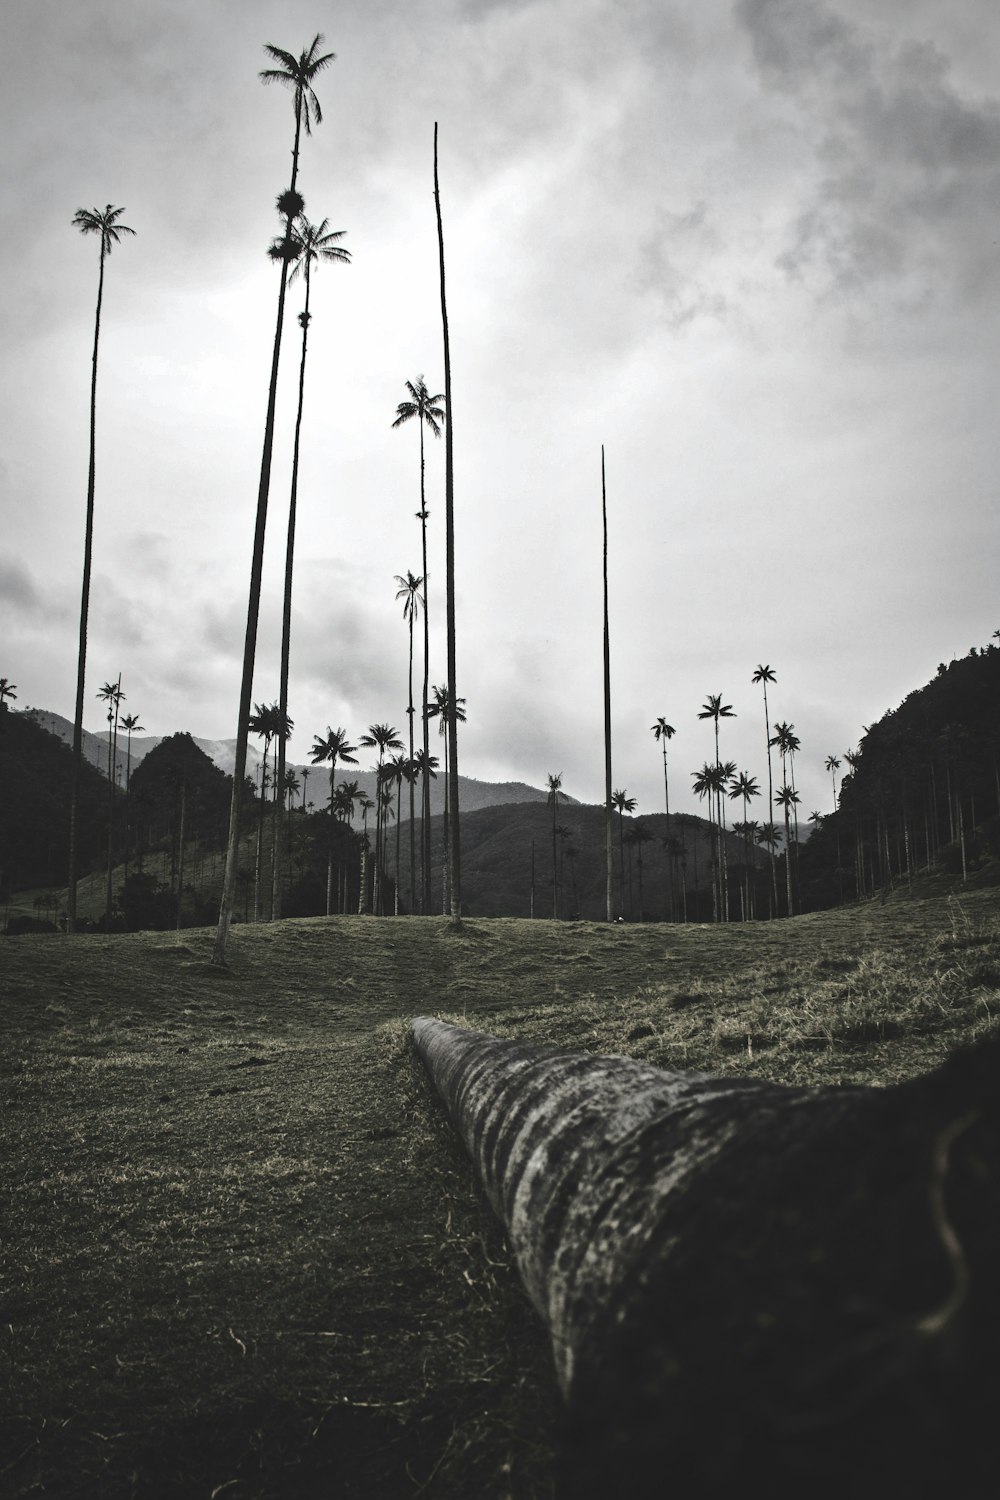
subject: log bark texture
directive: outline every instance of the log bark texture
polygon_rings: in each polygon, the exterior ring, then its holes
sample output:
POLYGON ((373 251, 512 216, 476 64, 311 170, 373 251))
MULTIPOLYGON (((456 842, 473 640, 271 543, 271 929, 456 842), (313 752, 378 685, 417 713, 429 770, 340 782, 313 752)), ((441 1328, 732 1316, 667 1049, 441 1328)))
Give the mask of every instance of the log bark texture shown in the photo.
POLYGON ((423 1017, 414 1023, 415 1044, 509 1236, 524 1283, 551 1336, 557 1375, 567 1403, 560 1492, 566 1496, 721 1496, 749 1484, 772 1496, 992 1496, 1000 1454, 995 1425, 1000 1379, 1000 1047, 996 1036, 921 1079, 893 1088, 793 1088, 754 1080, 669 1072, 633 1061, 506 1041, 423 1017))

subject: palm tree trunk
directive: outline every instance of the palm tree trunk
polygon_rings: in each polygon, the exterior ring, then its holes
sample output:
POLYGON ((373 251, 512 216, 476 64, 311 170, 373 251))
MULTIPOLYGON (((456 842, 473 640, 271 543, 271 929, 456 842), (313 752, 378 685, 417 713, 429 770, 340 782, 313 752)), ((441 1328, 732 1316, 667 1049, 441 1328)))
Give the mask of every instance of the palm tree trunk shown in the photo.
POLYGON ((182 778, 181 785, 178 868, 177 888, 176 930, 180 930, 181 925, 184 882, 185 858, 186 808, 186 779, 182 778))
POLYGON ((397 782, 396 815, 396 824, 395 879, 394 902, 394 915, 398 917, 399 913, 401 833, 401 802, 402 778, 397 782))
POLYGON ((430 688, 429 643, 429 588, 427 568, 427 516, 425 498, 425 462, 423 420, 420 420, 421 496, 422 559, 424 583, 423 649, 422 740, 424 761, 422 771, 421 806, 421 912, 428 915, 431 910, 431 864, 429 736, 428 704, 430 688))
POLYGON ((461 917, 460 841, 457 725, 458 689, 456 666, 455 567, 453 455, 453 414, 449 331, 446 297, 444 245, 438 173, 437 125, 435 121, 434 134, 434 192, 438 232, 445 391, 447 418, 445 433, 446 449, 446 573, 447 653, 449 694, 448 713, 448 805, 449 811, 448 860, 451 920, 457 923, 461 917))
POLYGON ((105 930, 110 931, 111 921, 113 873, 113 831, 114 809, 114 792, 112 775, 113 755, 113 740, 112 733, 113 713, 109 702, 108 717, 108 767, 107 771, 108 793, 108 816, 105 915, 105 930))
POLYGON ((124 884, 127 885, 129 869, 130 839, 130 772, 131 750, 131 727, 127 734, 127 754, 125 800, 124 862, 124 884))
POLYGON ((96 466, 96 400, 100 323, 103 294, 105 248, 102 234, 92 365, 88 482, 79 638, 77 683, 72 756, 67 891, 67 933, 75 931, 77 911, 78 810, 80 778, 82 759, 82 740, 90 589, 92 562, 96 466))
POLYGON ((291 609, 301 431, 303 411, 310 295, 310 262, 307 254, 304 273, 305 292, 296 420, 295 424, 285 564, 279 694, 279 736, 273 848, 272 919, 280 919, 282 903, 282 881, 285 847, 283 815, 285 798, 286 736, 282 731, 287 722, 290 649, 291 609))
MULTIPOLYGON (((226 947, 231 919, 238 855, 240 812, 243 782, 245 775, 257 633, 262 583, 264 545, 269 494, 280 352, 289 264, 287 256, 282 256, 282 262, 257 502, 237 730, 229 829, 219 920, 212 958, 214 964, 225 966, 226 947)), ((289 193, 295 194, 298 161, 300 122, 300 104, 297 99, 292 178, 289 193)), ((289 200, 285 238, 291 240, 294 217, 289 200)))
POLYGON ((675 914, 674 867, 672 858, 669 853, 669 844, 671 835, 667 755, 666 740, 663 749, 665 796, 666 820, 666 835, 668 851, 668 921, 675 921, 675 914))
POLYGON ((332 907, 332 881, 333 859, 334 825, 334 807, 335 775, 336 757, 331 759, 331 769, 329 775, 330 788, 329 811, 328 855, 325 912, 327 916, 331 915, 332 907))
POLYGON ((601 460, 603 546, 603 667, 604 713, 605 787, 605 870, 606 920, 611 923, 613 914, 613 858, 612 789, 611 709, 608 577, 608 538, 604 447, 602 443, 601 460))
MULTIPOLYGON (((769 715, 766 690, 766 681, 762 681, 765 711, 765 720, 768 766, 768 823, 773 826, 773 777, 769 715)), ((774 845, 770 844, 770 866, 772 890, 775 914, 778 909, 776 862, 774 845)))
MULTIPOLYGON (((409 890, 411 915, 416 911, 415 818, 414 736, 413 669, 413 616, 411 612, 409 623, 409 672, 408 681, 409 771, 408 775, 410 827, 409 832, 410 869, 409 890)), ((426 578, 424 582, 426 609, 426 578)))

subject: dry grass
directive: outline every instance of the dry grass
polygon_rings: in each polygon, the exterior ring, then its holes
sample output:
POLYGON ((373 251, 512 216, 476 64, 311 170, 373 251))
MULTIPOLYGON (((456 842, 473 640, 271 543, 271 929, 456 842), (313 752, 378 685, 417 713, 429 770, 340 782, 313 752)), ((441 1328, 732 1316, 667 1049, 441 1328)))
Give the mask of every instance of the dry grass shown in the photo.
POLYGON ((658 1064, 811 1083, 888 1082, 923 1070, 994 1023, 1000 1001, 1000 923, 995 892, 961 900, 900 903, 750 928, 614 927, 505 920, 469 922, 456 932, 441 920, 312 919, 234 930, 230 970, 210 966, 210 934, 6 939, 0 945, 5 1046, 2 1125, 6 1232, 2 1262, 0 1487, 13 1496, 325 1496, 542 1497, 551 1494, 551 1434, 559 1414, 546 1344, 469 1169, 411 1055, 407 1019, 428 1012, 504 1034, 638 1056, 658 1064))

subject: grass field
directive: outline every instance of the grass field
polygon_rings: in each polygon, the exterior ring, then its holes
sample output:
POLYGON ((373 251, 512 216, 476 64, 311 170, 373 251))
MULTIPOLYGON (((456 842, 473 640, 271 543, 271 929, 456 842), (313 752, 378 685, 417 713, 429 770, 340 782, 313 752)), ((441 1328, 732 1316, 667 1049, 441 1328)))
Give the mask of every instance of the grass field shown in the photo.
POLYGON ((551 1494, 551 1453, 560 1414, 545 1336, 524 1296, 498 1229, 411 1053, 406 1019, 430 1013, 502 1034, 636 1056, 667 1067, 748 1073, 796 1083, 891 1082, 920 1072, 995 1025, 1000 1005, 1000 899, 995 889, 958 898, 891 902, 750 927, 615 926, 522 921, 320 918, 233 929, 229 969, 210 966, 211 933, 1 939, 4 1239, 2 1253, 0 1490, 12 1496, 363 1497, 543 1497, 551 1494))

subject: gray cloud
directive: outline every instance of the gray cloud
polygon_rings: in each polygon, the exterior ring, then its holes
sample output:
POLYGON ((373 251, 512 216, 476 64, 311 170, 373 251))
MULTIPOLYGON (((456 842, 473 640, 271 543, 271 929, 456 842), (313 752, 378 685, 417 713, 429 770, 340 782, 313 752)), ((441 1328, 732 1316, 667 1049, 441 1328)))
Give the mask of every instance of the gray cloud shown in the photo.
POLYGON ((822 281, 841 293, 876 287, 884 294, 895 281, 898 294, 910 302, 946 295, 952 287, 965 296, 981 296, 997 279, 992 212, 1000 185, 1000 106, 996 101, 964 99, 951 81, 948 59, 928 43, 904 42, 892 49, 817 0, 740 0, 735 11, 750 37, 755 61, 766 84, 793 100, 800 126, 814 153, 814 176, 793 219, 777 264, 791 277, 822 281))
POLYGON ((63 599, 55 596, 38 583, 35 576, 18 558, 0 559, 0 609, 11 619, 17 618, 24 623, 57 623, 73 618, 73 608, 63 599))
POLYGON ((675 213, 662 206, 656 209, 654 226, 640 243, 635 283, 640 292, 654 292, 660 301, 665 322, 675 332, 702 318, 725 320, 733 311, 731 299, 709 280, 709 268, 721 249, 721 238, 705 202, 699 202, 686 212, 675 213))

